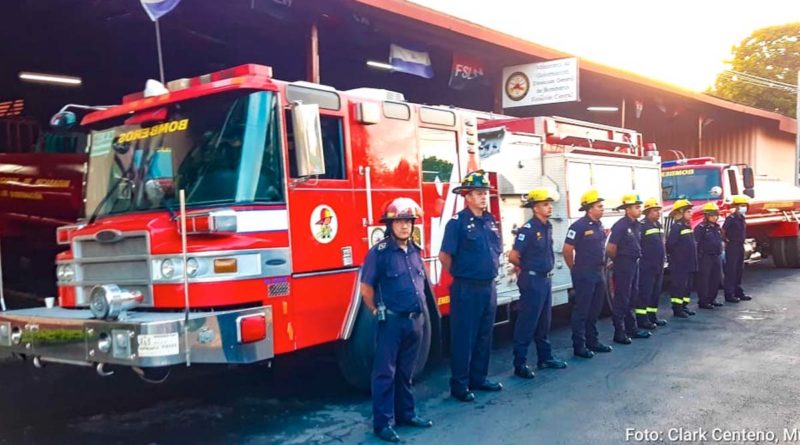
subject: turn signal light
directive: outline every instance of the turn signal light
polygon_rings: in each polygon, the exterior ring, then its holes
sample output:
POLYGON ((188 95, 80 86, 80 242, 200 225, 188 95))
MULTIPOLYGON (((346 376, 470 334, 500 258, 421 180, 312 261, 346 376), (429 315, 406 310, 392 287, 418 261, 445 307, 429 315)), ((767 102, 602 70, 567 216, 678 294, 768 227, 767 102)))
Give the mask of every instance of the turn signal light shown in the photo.
POLYGON ((237 264, 237 260, 234 258, 223 258, 221 259, 215 259, 213 265, 214 263, 214 273, 236 273, 238 269, 237 264))

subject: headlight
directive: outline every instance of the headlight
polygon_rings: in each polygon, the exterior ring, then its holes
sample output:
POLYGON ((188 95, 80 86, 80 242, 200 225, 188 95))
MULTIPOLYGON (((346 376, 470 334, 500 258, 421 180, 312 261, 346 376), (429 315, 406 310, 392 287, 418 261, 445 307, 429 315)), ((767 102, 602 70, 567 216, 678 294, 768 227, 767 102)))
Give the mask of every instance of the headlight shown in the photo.
POLYGON ((186 272, 189 277, 195 277, 199 269, 199 262, 194 258, 189 258, 186 262, 186 272))
POLYGON ((174 262, 170 259, 164 259, 161 264, 161 274, 164 278, 171 279, 175 274, 175 266, 174 262))

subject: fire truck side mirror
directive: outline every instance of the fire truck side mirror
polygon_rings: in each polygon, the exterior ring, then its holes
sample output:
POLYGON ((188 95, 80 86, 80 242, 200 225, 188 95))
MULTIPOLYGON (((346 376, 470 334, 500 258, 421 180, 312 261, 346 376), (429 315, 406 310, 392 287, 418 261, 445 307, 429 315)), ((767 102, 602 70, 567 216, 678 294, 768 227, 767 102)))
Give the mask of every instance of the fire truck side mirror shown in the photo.
POLYGON ((743 183, 745 190, 753 189, 755 185, 754 180, 754 173, 753 168, 749 166, 745 166, 742 171, 743 179, 743 183))
POLYGON ((325 174, 325 163, 322 140, 319 108, 317 104, 308 104, 294 103, 291 109, 295 157, 298 177, 305 177, 325 174))
POLYGON ((63 130, 69 129, 73 127, 77 124, 77 118, 75 113, 70 111, 61 111, 53 115, 53 116, 50 120, 50 124, 52 128, 56 129, 63 130))

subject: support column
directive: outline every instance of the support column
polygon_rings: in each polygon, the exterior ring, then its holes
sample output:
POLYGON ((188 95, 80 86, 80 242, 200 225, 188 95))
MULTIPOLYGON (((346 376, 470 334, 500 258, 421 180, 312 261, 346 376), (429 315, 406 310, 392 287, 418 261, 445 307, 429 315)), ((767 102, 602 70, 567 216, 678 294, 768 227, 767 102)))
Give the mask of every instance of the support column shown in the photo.
POLYGON ((624 97, 623 97, 621 102, 620 115, 621 113, 620 120, 621 122, 620 127, 622 128, 626 128, 626 101, 624 97))

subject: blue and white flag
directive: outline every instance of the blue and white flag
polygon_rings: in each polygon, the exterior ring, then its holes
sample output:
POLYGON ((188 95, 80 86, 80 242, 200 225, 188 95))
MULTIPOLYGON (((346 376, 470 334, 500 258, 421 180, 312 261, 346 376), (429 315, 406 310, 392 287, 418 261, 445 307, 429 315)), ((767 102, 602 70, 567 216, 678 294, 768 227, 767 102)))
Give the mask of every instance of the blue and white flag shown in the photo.
POLYGON ((430 79, 434 74, 430 56, 428 52, 409 49, 395 44, 391 44, 390 49, 390 63, 395 71, 402 72, 430 79))
POLYGON ((143 7, 150 18, 154 22, 171 11, 179 4, 181 0, 140 0, 143 7))

